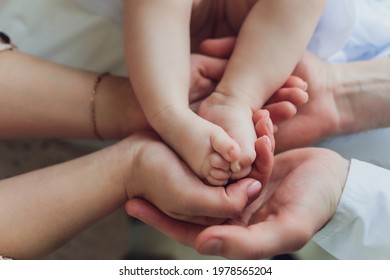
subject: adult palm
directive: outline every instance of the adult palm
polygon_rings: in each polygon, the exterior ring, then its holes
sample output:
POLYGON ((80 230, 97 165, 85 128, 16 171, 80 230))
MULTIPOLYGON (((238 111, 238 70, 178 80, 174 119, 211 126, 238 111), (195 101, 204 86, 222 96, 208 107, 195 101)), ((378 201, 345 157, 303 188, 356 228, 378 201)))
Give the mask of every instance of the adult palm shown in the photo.
MULTIPOLYGON (((233 259, 261 259, 283 253, 295 251, 303 246, 334 214, 341 195, 348 171, 348 162, 337 154, 329 150, 317 148, 305 148, 288 151, 275 156, 274 170, 268 183, 264 188, 259 198, 246 208, 242 215, 223 224, 207 227, 179 221, 166 216, 157 209, 147 202, 139 199, 129 201, 126 206, 127 212, 161 231, 179 242, 197 249, 200 253, 218 255, 233 259)), ((262 159, 258 157, 256 168, 261 166, 262 159)))
MULTIPOLYGON (((278 124, 278 130, 275 135, 276 143, 276 152, 284 151, 289 149, 307 146, 339 133, 341 122, 341 117, 337 102, 339 97, 334 88, 335 74, 333 65, 327 64, 320 60, 312 54, 307 51, 292 74, 299 77, 308 83, 307 91, 309 95, 309 99, 307 103, 298 107, 297 114, 292 118, 284 122, 278 124)), ((269 103, 279 102, 277 94, 275 97, 270 99, 269 103)))

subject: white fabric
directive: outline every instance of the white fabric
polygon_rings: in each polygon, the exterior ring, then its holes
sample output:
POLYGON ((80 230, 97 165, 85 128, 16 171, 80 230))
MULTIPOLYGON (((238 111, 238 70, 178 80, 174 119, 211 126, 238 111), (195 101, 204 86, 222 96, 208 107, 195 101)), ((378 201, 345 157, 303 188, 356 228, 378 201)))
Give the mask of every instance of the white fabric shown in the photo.
POLYGON ((123 0, 74 0, 78 3, 82 5, 86 8, 95 13, 103 15, 118 22, 122 22, 123 6, 123 0))
POLYGON ((356 20, 356 10, 355 1, 345 0, 328 0, 325 10, 316 28, 308 47, 309 50, 323 60, 330 60, 333 55, 334 55, 342 49, 351 35, 354 29, 356 20))
MULTIPOLYGON (((102 14, 94 13, 82 6, 75 0, 0 0, 0 29, 10 36, 13 42, 17 46, 19 51, 41 57, 51 61, 81 69, 99 72, 107 72, 120 75, 127 75, 124 57, 123 44, 123 35, 121 25, 102 14)), ((106 146, 107 142, 73 140, 68 142, 76 143, 75 150, 80 150, 79 145, 84 146, 89 151, 91 146, 98 148, 106 146)), ((41 159, 36 158, 37 166, 42 166, 41 159)), ((0 146, 5 145, 0 142, 0 146)))
MULTIPOLYGON (((321 142, 317 146, 332 149, 348 159, 355 158, 377 165, 372 165, 355 160, 351 160, 351 167, 348 180, 334 218, 319 232, 315 235, 314 240, 324 249, 336 257, 342 259, 390 259, 390 229, 389 225, 390 217, 389 207, 390 203, 390 171, 379 167, 390 169, 390 128, 384 128, 346 136, 337 137, 321 142)), ((363 60, 390 55, 390 0, 355 0, 352 7, 352 1, 348 1, 351 5, 350 10, 356 14, 350 17, 349 25, 344 21, 345 30, 349 30, 353 22, 353 28, 349 37, 342 49, 332 54, 319 48, 316 54, 322 54, 322 58, 334 63, 363 60)), ((341 40, 339 36, 335 34, 335 44, 331 35, 325 32, 321 38, 324 50, 329 50, 341 40), (327 45, 326 40, 330 40, 327 45)), ((322 20, 329 16, 325 13, 322 20)), ((318 26, 318 30, 325 26, 318 26)))
MULTIPOLYGON (((390 53, 390 17, 390 0, 328 0, 325 10, 309 44, 308 49, 322 59, 334 63, 340 63, 352 61, 368 59, 385 55, 390 53)), ((74 0, 92 12, 105 16, 118 22, 122 22, 123 10, 123 0, 74 0)))
POLYGON ((353 31, 344 46, 340 51, 329 58, 329 61, 335 63, 370 59, 389 55, 390 51, 390 0, 354 0, 355 4, 356 19, 353 31))
POLYGON ((352 159, 348 178, 345 189, 335 215, 325 227, 314 236, 314 240, 322 247, 337 258, 342 259, 390 259, 390 175, 390 171, 367 163, 352 159))
POLYGON ((350 61, 364 60, 387 55, 390 53, 390 0, 328 0, 327 6, 323 14, 310 43, 308 49, 322 59, 326 60, 333 63, 342 63, 350 61))
POLYGON ((20 51, 39 56, 60 63, 83 69, 100 72, 109 71, 116 74, 126 75, 123 51, 122 27, 104 16, 85 9, 73 0, 31 0, 27 1, 19 0, 0 0, 0 28, 9 35, 20 51))
POLYGON ((0 42, 0 52, 3 51, 8 50, 12 50, 13 48, 14 47, 10 44, 5 44, 0 42))

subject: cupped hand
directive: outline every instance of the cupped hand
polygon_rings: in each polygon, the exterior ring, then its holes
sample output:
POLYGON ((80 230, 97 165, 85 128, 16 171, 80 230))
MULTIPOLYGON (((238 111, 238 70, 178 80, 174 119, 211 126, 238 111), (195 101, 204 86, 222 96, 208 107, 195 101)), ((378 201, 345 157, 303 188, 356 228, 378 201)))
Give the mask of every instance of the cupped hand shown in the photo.
MULTIPOLYGON (((288 252, 296 251, 309 241, 313 234, 323 227, 334 214, 340 198, 348 172, 349 162, 333 152, 325 149, 315 148, 304 148, 281 153, 275 157, 273 172, 266 186, 263 186, 261 194, 254 202, 250 204, 240 216, 229 220, 225 224, 207 227, 175 220, 165 215, 145 200, 135 199, 127 202, 126 209, 129 214, 156 228, 179 242, 197 249, 200 253, 218 255, 234 259, 261 259, 288 252)), ((256 158, 256 164, 252 175, 260 177, 267 172, 261 171, 263 158, 256 158)), ((259 153, 265 146, 266 141, 257 143, 256 149, 259 153)))
POLYGON ((248 178, 227 186, 210 186, 203 183, 175 153, 152 132, 148 132, 131 136, 122 143, 118 152, 122 168, 123 180, 128 198, 143 198, 158 207, 164 213, 173 218, 199 224, 219 224, 227 219, 239 216, 248 203, 259 195, 261 184, 257 180, 248 178))
MULTIPOLYGON (((283 86, 273 95, 272 102, 268 102, 263 109, 269 110, 271 118, 274 123, 278 123, 292 118, 297 112, 297 108, 308 101, 307 84, 300 76, 292 75, 287 80, 283 86)), ((204 40, 200 45, 199 48, 200 53, 212 57, 225 60, 229 59, 234 49, 236 41, 236 37, 223 37, 225 38, 211 39, 204 40)), ((224 73, 217 73, 221 76, 218 78, 218 82, 224 73)), ((227 62, 225 61, 225 67, 227 62)))
POLYGON ((191 54, 190 85, 189 94, 189 100, 190 104, 200 101, 206 97, 214 91, 216 84, 221 78, 225 70, 227 62, 227 59, 209 56, 201 54, 191 54))
MULTIPOLYGON (((334 73, 331 71, 332 65, 324 63, 312 54, 307 51, 292 74, 299 77, 307 82, 307 91, 309 95, 309 99, 307 103, 299 106, 295 116, 282 122, 278 123, 278 130, 275 135, 276 143, 276 152, 281 152, 289 149, 303 147, 310 145, 339 133, 341 121, 337 103, 337 97, 334 93, 333 86, 334 73)), ((268 105, 279 104, 281 96, 275 95, 269 100, 268 105)), ((288 85, 286 90, 288 92, 288 85)))
POLYGON ((265 186, 260 197, 246 209, 243 215, 238 219, 230 220, 226 225, 208 227, 197 236, 194 245, 200 253, 218 255, 234 259, 261 259, 284 253, 296 251, 305 245, 317 231, 323 227, 335 212, 341 195, 348 171, 348 162, 332 151, 316 148, 306 148, 289 151, 276 156, 274 170, 267 186, 265 186))

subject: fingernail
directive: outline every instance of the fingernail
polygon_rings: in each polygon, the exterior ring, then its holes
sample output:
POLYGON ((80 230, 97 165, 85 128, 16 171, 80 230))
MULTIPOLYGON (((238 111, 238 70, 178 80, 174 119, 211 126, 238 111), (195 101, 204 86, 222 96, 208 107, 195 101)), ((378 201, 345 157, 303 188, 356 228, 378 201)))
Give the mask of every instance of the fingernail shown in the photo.
POLYGON ((228 157, 231 159, 233 159, 233 160, 238 158, 238 154, 236 149, 235 148, 231 148, 228 153, 228 157))
POLYGON ((254 182, 250 184, 247 190, 247 194, 249 198, 251 198, 258 195, 259 192, 261 188, 261 183, 258 181, 254 181, 254 182))
POLYGON ((270 133, 273 134, 273 124, 270 118, 267 118, 266 122, 267 128, 268 128, 270 133))
POLYGON ((303 84, 304 82, 304 86, 303 90, 306 91, 308 88, 308 83, 304 81, 303 84))
POLYGON ((220 255, 221 250, 222 246, 222 241, 219 239, 214 239, 216 238, 212 239, 211 239, 204 244, 199 250, 200 253, 205 254, 216 255, 220 255))
POLYGON ((270 138, 267 136, 263 136, 264 139, 266 143, 270 150, 271 149, 272 151, 272 146, 270 138))
POLYGON ((237 161, 233 162, 232 161, 230 168, 232 172, 237 173, 241 171, 241 167, 239 162, 237 161))

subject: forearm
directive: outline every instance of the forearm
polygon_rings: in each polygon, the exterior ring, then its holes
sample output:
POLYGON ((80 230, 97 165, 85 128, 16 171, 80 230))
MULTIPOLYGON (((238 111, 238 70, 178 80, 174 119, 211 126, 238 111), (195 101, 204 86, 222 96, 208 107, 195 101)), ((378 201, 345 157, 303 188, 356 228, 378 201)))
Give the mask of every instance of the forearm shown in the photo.
POLYGON ((58 247, 91 224, 102 218, 123 205, 127 198, 118 162, 118 154, 115 146, 72 161, 0 181, 0 211, 1 215, 0 224, 0 254, 6 256, 18 259, 28 259, 41 257, 58 247))
POLYGON ((324 7, 326 1, 291 1, 285 0, 283 1, 258 1, 249 14, 240 31, 237 43, 222 80, 216 90, 220 92, 235 92, 250 97, 247 101, 255 109, 264 104, 267 100, 286 80, 291 73, 301 57, 310 39, 324 7))
MULTIPOLYGON (((90 112, 90 99, 92 92, 93 84, 97 74, 56 64, 23 53, 10 51, 1 53, 0 76, 0 116, 2 120, 0 124, 0 138, 4 139, 17 138, 60 138, 64 137, 75 138, 94 138, 90 112)), ((148 127, 145 118, 133 93, 128 79, 123 77, 106 76, 99 86, 96 98, 96 119, 99 131, 107 139, 117 139, 148 127)))
POLYGON ((348 134, 376 128, 386 127, 390 126, 390 57, 385 57, 379 59, 331 66, 331 70, 335 76, 333 87, 334 94, 337 106, 340 116, 340 125, 336 134, 348 134))
POLYGON ((125 48, 128 71, 131 83, 142 108, 149 122, 153 125, 153 118, 163 110, 177 105, 181 106, 188 105, 188 101, 190 58, 189 24, 191 13, 192 1, 171 0, 167 1, 152 0, 154 1, 132 0, 134 1, 125 1, 125 48))

